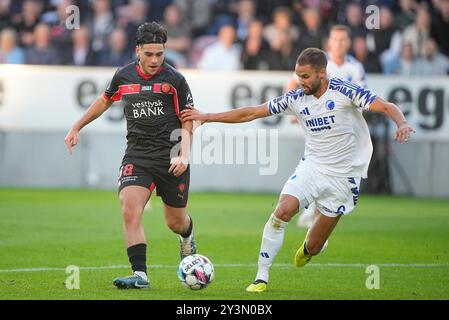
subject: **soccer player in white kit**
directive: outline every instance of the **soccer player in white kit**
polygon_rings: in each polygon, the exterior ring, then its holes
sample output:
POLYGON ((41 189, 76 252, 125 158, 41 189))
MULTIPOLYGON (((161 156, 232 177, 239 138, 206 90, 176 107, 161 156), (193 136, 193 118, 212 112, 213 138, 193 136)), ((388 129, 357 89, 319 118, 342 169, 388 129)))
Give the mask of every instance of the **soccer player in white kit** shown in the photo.
MULTIPOLYGON (((348 53, 351 46, 351 31, 347 26, 341 25, 334 25, 330 30, 328 42, 328 49, 327 56, 328 60, 327 69, 327 73, 332 77, 336 77, 353 83, 362 87, 366 87, 365 71, 363 66, 358 60, 348 53)), ((309 228, 317 215, 315 202, 311 202, 307 208, 305 208, 298 218, 297 223, 298 227, 304 227, 309 228)), ((287 87, 289 91, 298 88, 300 85, 298 76, 295 73, 287 87)), ((292 116, 292 122, 297 122, 296 116, 292 116)))
POLYGON ((362 115, 362 110, 382 112, 395 122, 397 126, 394 138, 402 143, 406 142, 414 131, 407 121, 398 106, 383 100, 370 91, 354 84, 338 78, 328 78, 326 70, 327 60, 325 52, 316 48, 308 48, 301 52, 297 60, 295 71, 301 81, 301 88, 290 92, 260 105, 244 107, 225 112, 203 114, 194 109, 187 109, 182 112, 181 117, 183 121, 198 120, 202 123, 209 122, 240 123, 281 113, 288 113, 296 115, 305 130, 306 140, 305 152, 296 169, 284 185, 276 208, 269 218, 264 228, 258 263, 258 271, 254 282, 245 289, 249 292, 262 292, 266 290, 269 277, 269 270, 282 245, 285 229, 292 217, 302 208, 315 201, 319 210, 319 214, 308 231, 306 238, 297 251, 295 257, 295 265, 302 268, 313 256, 319 254, 341 217, 352 212, 358 201, 360 179, 366 175, 372 152, 372 146, 367 125, 362 115))

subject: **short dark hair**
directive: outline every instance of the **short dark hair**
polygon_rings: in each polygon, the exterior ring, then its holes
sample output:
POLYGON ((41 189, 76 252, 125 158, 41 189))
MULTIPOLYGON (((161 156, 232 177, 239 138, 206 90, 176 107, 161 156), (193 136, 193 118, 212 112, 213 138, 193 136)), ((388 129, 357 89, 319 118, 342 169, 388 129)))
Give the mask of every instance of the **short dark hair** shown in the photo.
POLYGON ((310 65, 316 69, 326 68, 327 66, 327 58, 326 54, 323 50, 316 48, 307 48, 302 51, 298 56, 296 64, 301 65, 310 65))
POLYGON ((148 22, 144 23, 138 27, 136 34, 135 40, 136 42, 136 46, 140 46, 146 44, 154 43, 161 44, 165 44, 167 40, 167 32, 164 27, 157 23, 158 22, 148 22))

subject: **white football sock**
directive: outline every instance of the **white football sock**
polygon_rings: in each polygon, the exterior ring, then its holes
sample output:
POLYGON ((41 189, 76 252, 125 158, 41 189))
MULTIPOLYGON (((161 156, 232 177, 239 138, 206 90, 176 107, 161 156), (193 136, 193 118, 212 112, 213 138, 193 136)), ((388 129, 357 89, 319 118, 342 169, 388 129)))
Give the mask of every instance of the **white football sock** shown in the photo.
POLYGON ((147 274, 145 272, 141 271, 134 271, 134 274, 140 277, 146 281, 148 281, 147 274))
POLYGON ((263 234, 261 247, 259 255, 258 264, 258 271, 255 279, 260 279, 268 283, 269 275, 269 270, 272 264, 282 245, 284 237, 285 228, 288 223, 279 219, 272 214, 269 219, 265 225, 263 234))

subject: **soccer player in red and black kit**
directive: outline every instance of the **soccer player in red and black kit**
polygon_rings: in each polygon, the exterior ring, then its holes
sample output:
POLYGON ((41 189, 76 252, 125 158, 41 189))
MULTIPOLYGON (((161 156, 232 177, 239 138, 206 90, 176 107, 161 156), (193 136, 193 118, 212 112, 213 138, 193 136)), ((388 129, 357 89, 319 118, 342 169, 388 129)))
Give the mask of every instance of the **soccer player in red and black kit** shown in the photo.
POLYGON ((70 153, 78 141, 79 130, 98 117, 116 101, 124 100, 124 111, 127 122, 127 147, 120 169, 118 192, 123 216, 125 240, 129 259, 133 272, 132 276, 114 279, 114 285, 120 288, 150 288, 146 272, 146 240, 142 222, 143 211, 155 186, 164 203, 164 213, 168 227, 179 236, 181 249, 181 258, 196 253, 192 220, 186 211, 189 187, 189 167, 188 162, 192 132, 192 122, 180 122, 179 113, 187 106, 193 106, 193 99, 188 85, 184 77, 164 60, 164 51, 167 38, 166 30, 155 22, 141 24, 136 34, 136 53, 138 58, 135 62, 118 69, 114 75, 108 88, 89 108, 79 121, 78 120, 64 139, 70 153))

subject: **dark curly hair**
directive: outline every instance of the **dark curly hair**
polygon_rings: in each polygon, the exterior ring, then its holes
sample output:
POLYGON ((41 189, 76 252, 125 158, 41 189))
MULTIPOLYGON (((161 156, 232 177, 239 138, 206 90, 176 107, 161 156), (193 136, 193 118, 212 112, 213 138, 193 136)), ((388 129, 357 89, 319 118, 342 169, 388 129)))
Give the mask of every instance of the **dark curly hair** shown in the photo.
POLYGON ((146 22, 139 26, 135 36, 136 45, 139 46, 152 43, 165 44, 167 40, 167 32, 159 23, 152 21, 154 22, 146 22))

